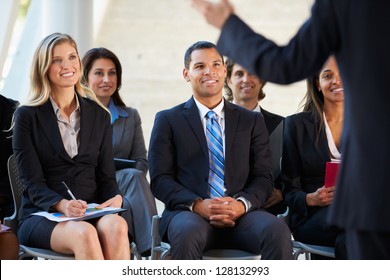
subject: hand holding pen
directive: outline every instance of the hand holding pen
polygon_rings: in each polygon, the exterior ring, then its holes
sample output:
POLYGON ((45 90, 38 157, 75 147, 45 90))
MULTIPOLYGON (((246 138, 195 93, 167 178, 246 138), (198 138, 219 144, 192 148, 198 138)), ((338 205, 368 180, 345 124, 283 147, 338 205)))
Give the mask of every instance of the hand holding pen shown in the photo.
POLYGON ((87 203, 84 201, 76 198, 67 185, 63 180, 62 183, 66 188, 68 193, 72 199, 67 203, 66 208, 65 214, 66 216, 75 217, 82 216, 85 212, 87 208, 87 203))

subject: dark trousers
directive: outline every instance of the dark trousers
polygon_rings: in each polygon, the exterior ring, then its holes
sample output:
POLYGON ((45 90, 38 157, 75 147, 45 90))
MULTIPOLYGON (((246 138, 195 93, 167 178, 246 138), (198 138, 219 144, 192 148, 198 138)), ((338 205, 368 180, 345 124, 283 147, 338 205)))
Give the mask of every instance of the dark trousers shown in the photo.
POLYGON ((346 230, 346 238, 348 254, 348 258, 354 260, 390 260, 390 232, 374 232, 366 231, 346 230))
POLYGON ((292 259, 292 253, 291 234, 289 229, 285 223, 266 211, 253 211, 245 214, 238 220, 233 228, 216 228, 210 225, 209 222, 197 214, 189 211, 182 211, 174 216, 170 222, 168 228, 167 236, 171 246, 172 259, 177 259, 181 260, 188 259, 201 259, 203 251, 210 249, 238 249, 243 250, 257 254, 261 254, 261 258, 270 260, 275 259, 292 259))
MULTIPOLYGON (((294 231, 293 235, 295 240, 305 243, 309 244, 326 246, 335 247, 335 253, 336 259, 347 259, 347 253, 345 237, 345 232, 337 228, 329 226, 326 221, 328 212, 328 207, 323 207, 310 214, 308 219, 303 223, 298 226, 294 231)), ((325 258, 315 256, 313 259, 323 259, 325 258)))

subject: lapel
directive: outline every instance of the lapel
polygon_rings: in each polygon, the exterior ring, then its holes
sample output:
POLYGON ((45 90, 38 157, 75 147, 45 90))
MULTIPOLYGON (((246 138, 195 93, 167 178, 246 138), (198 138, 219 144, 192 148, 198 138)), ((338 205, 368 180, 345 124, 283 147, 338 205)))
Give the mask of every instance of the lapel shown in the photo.
POLYGON ((237 130, 239 119, 239 114, 236 107, 229 102, 228 103, 225 99, 224 101, 225 125, 225 160, 229 158, 229 154, 232 148, 233 140, 237 130))
POLYGON ((126 120, 127 122, 129 118, 124 118, 120 117, 111 125, 113 132, 113 146, 115 147, 120 145, 123 134, 125 130, 125 126, 126 120))
POLYGON ((205 135, 203 126, 199 116, 199 111, 193 98, 192 96, 184 105, 183 110, 183 115, 186 120, 191 128, 196 138, 200 145, 203 152, 207 159, 208 159, 208 152, 207 143, 205 135))
POLYGON ((70 157, 65 150, 62 140, 60 132, 58 127, 57 118, 55 114, 52 105, 49 99, 44 105, 38 106, 37 115, 38 120, 43 129, 43 131, 49 141, 48 141, 52 146, 58 155, 66 160, 71 161, 70 157))
POLYGON ((316 124, 314 118, 311 114, 307 114, 303 120, 304 125, 308 133, 311 140, 315 145, 317 151, 321 158, 325 161, 329 161, 330 159, 328 149, 328 144, 326 136, 324 130, 321 131, 319 137, 317 137, 318 131, 318 124, 316 124))
POLYGON ((270 135, 278 124, 275 120, 275 116, 267 111, 265 110, 261 107, 261 112, 263 116, 267 130, 269 134, 270 135))
POLYGON ((80 141, 78 154, 76 157, 81 154, 86 149, 89 144, 88 138, 89 139, 93 140, 93 137, 91 137, 91 133, 94 126, 94 115, 95 108, 84 98, 78 95, 81 110, 80 113, 80 126, 79 137, 80 141))
MULTIPOLYGON (((121 145, 123 136, 124 137, 133 137, 134 133, 133 129, 132 128, 130 133, 129 130, 125 129, 129 127, 134 127, 135 120, 132 113, 131 115, 127 108, 123 108, 119 106, 114 105, 116 109, 118 114, 118 118, 111 124, 113 136, 112 138, 113 142, 114 150, 121 145)), ((126 139, 122 142, 128 142, 126 139)), ((127 150, 131 150, 129 147, 127 150)))

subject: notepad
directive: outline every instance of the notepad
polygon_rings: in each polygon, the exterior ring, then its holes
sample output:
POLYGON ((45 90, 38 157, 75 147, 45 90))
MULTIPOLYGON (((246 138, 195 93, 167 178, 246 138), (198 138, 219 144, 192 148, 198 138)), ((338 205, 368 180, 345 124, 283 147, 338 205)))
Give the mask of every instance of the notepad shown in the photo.
POLYGON ((129 168, 136 168, 136 162, 135 160, 123 159, 118 158, 114 158, 115 168, 117 170, 119 170, 129 168))
POLYGON ((54 212, 50 213, 45 211, 38 212, 33 214, 34 215, 42 216, 52 221, 59 222, 69 221, 71 220, 75 221, 82 220, 87 220, 104 216, 104 215, 118 213, 122 212, 127 210, 128 209, 112 207, 107 207, 100 209, 95 208, 100 204, 93 203, 89 203, 86 211, 83 216, 77 217, 68 217, 64 214, 59 212, 54 212))

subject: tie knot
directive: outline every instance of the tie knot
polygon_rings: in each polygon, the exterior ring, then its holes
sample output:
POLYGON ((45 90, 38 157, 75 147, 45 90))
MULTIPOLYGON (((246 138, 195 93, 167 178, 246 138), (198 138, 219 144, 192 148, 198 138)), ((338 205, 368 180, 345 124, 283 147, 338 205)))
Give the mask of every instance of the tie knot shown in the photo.
POLYGON ((210 111, 206 114, 207 118, 208 119, 216 119, 216 113, 214 111, 210 111))

